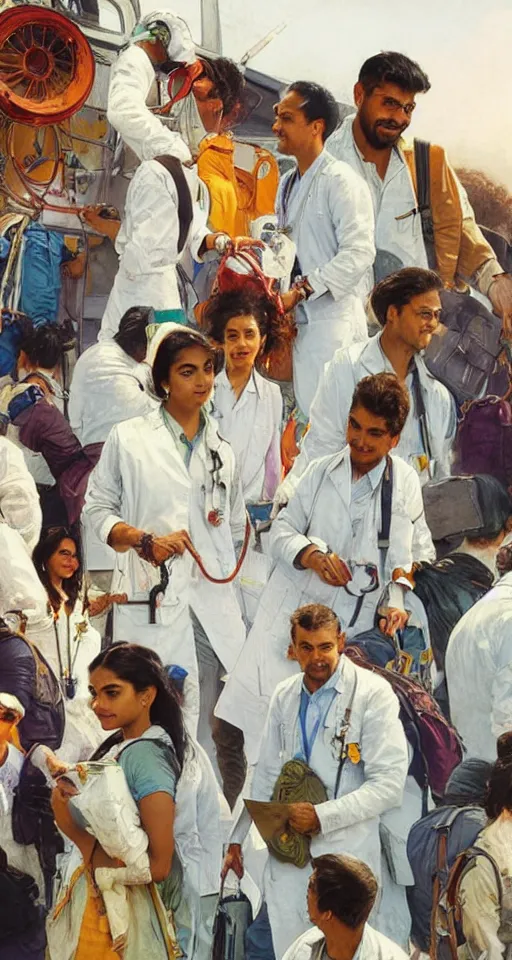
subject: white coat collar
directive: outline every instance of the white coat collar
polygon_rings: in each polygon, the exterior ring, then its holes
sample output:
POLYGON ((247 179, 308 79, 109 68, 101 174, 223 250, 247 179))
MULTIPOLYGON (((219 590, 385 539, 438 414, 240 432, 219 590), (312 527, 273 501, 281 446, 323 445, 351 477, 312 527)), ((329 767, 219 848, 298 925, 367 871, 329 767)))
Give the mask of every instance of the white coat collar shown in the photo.
MULTIPOLYGON (((209 413, 206 404, 203 408, 203 413, 205 422, 204 429, 204 436, 207 447, 211 450, 219 450, 222 445, 226 442, 219 436, 217 423, 210 413, 209 413)), ((161 404, 157 409, 148 414, 146 419, 149 427, 156 430, 162 428, 167 431, 163 417, 161 404)))
MULTIPOLYGON (((261 399, 262 393, 262 386, 261 382, 263 379, 254 368, 247 383, 239 397, 237 402, 242 399, 243 393, 257 393, 259 399, 261 399)), ((226 372, 225 366, 219 373, 216 378, 215 385, 232 392, 232 387, 226 372)))
MULTIPOLYGON (((392 365, 381 347, 380 342, 383 332, 383 331, 372 337, 364 347, 360 355, 360 362, 362 366, 370 375, 374 375, 383 371, 383 363, 385 364, 384 369, 390 372, 394 372, 392 365)), ((418 372, 420 383, 422 385, 428 380, 436 380, 427 368, 421 353, 417 353, 414 358, 418 372)))

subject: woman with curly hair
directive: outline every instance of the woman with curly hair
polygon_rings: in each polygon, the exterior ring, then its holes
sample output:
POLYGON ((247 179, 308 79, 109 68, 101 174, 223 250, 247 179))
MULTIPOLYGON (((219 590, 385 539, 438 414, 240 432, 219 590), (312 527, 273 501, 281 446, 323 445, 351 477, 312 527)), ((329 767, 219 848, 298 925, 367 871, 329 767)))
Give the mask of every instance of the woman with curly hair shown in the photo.
POLYGON ((281 478, 280 438, 283 413, 281 392, 277 385, 263 378, 257 371, 256 362, 270 351, 275 339, 276 308, 268 301, 249 292, 233 291, 216 295, 209 303, 206 313, 207 330, 211 339, 223 347, 225 361, 224 367, 215 379, 214 414, 219 422, 219 432, 232 445, 241 479, 245 504, 253 504, 263 500, 272 500, 281 478))

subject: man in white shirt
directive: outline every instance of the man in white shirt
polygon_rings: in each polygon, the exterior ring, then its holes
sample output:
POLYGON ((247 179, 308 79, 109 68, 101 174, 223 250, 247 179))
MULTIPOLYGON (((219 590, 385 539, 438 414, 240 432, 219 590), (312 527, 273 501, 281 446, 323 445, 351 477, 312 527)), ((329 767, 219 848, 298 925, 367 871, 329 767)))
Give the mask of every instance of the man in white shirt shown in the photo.
POLYGON ((377 896, 378 886, 372 871, 360 860, 347 856, 326 855, 315 858, 312 863, 313 869, 308 888, 308 906, 309 918, 315 926, 300 937, 285 954, 283 960, 352 960, 356 957, 360 960, 405 960, 406 956, 403 950, 386 937, 372 928, 367 922, 377 896))
POLYGON ((331 93, 316 84, 300 81, 291 85, 275 108, 276 116, 273 130, 277 137, 279 153, 297 159, 297 168, 285 174, 280 183, 276 204, 279 226, 289 234, 297 249, 297 259, 292 275, 293 287, 284 297, 285 308, 295 310, 298 332, 293 349, 293 381, 297 404, 306 418, 323 368, 336 349, 367 338, 363 299, 371 287, 371 268, 375 254, 372 204, 369 190, 360 177, 345 164, 336 162, 325 148, 325 141, 339 121, 338 105, 331 93))
POLYGON ((445 670, 452 721, 463 739, 468 758, 475 757, 492 762, 496 761, 496 740, 503 733, 512 730, 512 573, 509 572, 462 617, 450 636, 445 659, 445 670))
MULTIPOLYGON (((412 119, 417 94, 429 92, 430 81, 419 65, 401 53, 383 52, 367 60, 361 68, 354 92, 357 115, 347 117, 341 126, 328 140, 327 148, 332 155, 348 164, 363 177, 371 191, 375 215, 376 281, 403 266, 429 267, 428 254, 424 241, 415 185, 409 167, 411 150, 402 138, 412 119)), ((452 211, 443 224, 434 222, 434 242, 438 269, 445 282, 465 281, 490 300, 494 311, 502 318, 505 332, 512 333, 512 277, 504 272, 477 225, 465 191, 447 161, 443 158, 443 176, 432 184, 432 190, 445 190, 448 179, 453 184, 458 210, 454 209, 453 196, 446 195, 447 212, 452 211)))
POLYGON ((99 458, 102 446, 114 425, 130 418, 146 415, 156 408, 158 401, 150 395, 151 379, 151 370, 144 362, 147 351, 147 340, 146 331, 148 324, 153 322, 152 308, 135 306, 126 311, 120 322, 119 330, 112 340, 103 340, 87 349, 78 359, 73 372, 69 401, 69 416, 71 426, 89 456, 94 455, 95 463, 99 458))
MULTIPOLYGON (((310 604, 295 611, 291 618, 290 656, 299 663, 301 673, 279 684, 272 699, 250 790, 250 798, 260 801, 270 801, 284 765, 291 760, 301 760, 321 780, 328 799, 316 804, 302 800, 290 804, 284 842, 290 842, 290 833, 309 838, 312 857, 328 853, 348 853, 360 856, 379 876, 380 862, 379 816, 386 811, 401 804, 408 766, 408 752, 396 696, 387 682, 342 656, 345 640, 335 613, 323 604, 310 604)), ((271 852, 264 872, 263 895, 267 906, 276 956, 281 957, 297 937, 307 930, 306 894, 311 868, 276 858, 271 852)), ((233 830, 223 870, 233 869, 240 878, 243 874, 242 844, 250 826, 248 813, 244 810, 233 830)))
POLYGON ((371 296, 371 307, 382 328, 381 333, 367 342, 339 350, 325 369, 310 410, 310 428, 304 438, 299 456, 277 492, 276 502, 282 504, 288 500, 309 463, 313 459, 335 453, 343 446, 353 392, 359 380, 366 376, 383 372, 393 372, 407 388, 410 400, 410 411, 395 452, 413 467, 423 483, 433 478, 437 479, 450 474, 452 447, 455 437, 457 423, 455 402, 447 389, 429 373, 421 355, 438 327, 441 311, 439 292, 443 283, 434 271, 411 267, 390 275, 376 286, 371 296))

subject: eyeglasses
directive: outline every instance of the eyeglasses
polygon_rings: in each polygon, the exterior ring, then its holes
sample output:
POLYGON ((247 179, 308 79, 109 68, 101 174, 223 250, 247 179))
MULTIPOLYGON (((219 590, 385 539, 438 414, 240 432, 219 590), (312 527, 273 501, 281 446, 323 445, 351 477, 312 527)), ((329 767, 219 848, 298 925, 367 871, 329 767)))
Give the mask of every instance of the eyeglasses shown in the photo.
POLYGON ((405 113, 407 117, 411 117, 416 107, 416 103, 412 102, 403 103, 390 96, 383 94, 374 93, 373 95, 382 99, 383 105, 385 107, 392 112, 395 113, 401 110, 405 113))

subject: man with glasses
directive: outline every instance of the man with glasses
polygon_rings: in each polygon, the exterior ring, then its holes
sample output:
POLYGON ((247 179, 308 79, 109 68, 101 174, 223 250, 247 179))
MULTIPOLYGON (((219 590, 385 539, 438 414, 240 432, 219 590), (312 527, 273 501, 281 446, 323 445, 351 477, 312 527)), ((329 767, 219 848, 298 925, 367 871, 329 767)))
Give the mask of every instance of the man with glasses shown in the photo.
POLYGON ((422 215, 419 208, 414 148, 404 143, 402 138, 411 121, 418 94, 428 92, 431 82, 418 64, 400 53, 383 52, 367 60, 361 68, 354 92, 357 114, 348 117, 327 141, 327 148, 333 156, 346 162, 362 175, 372 194, 376 222, 375 241, 377 250, 375 277, 376 281, 403 266, 434 267, 448 286, 458 286, 465 281, 490 300, 495 313, 502 318, 504 331, 512 336, 512 277, 504 272, 476 223, 466 194, 440 147, 430 148, 431 182, 431 203, 434 225, 433 245, 436 263, 430 262, 422 231, 422 215))
POLYGON ((269 702, 278 683, 295 672, 295 666, 287 657, 287 624, 289 615, 302 604, 313 602, 328 604, 340 619, 348 638, 373 627, 378 605, 383 630, 391 636, 407 622, 404 603, 409 584, 404 575, 409 574, 414 563, 435 559, 435 552, 424 514, 420 483, 416 471, 401 458, 389 455, 396 449, 410 409, 408 391, 393 373, 382 372, 359 381, 352 398, 346 433, 346 446, 341 441, 336 452, 310 463, 289 502, 274 521, 270 537, 270 552, 274 566, 260 601, 254 624, 236 665, 217 704, 216 714, 242 728, 248 763, 255 763, 269 702))
MULTIPOLYGON (((408 764, 408 752, 396 695, 383 679, 360 668, 343 655, 345 637, 336 614, 327 606, 316 602, 296 610, 291 617, 290 654, 301 672, 278 685, 272 700, 250 791, 252 800, 271 801, 277 782, 284 792, 298 765, 311 781, 304 791, 296 787, 295 802, 289 803, 287 824, 272 839, 263 881, 263 894, 269 917, 275 956, 281 958, 297 937, 310 927, 306 901, 308 882, 313 868, 308 855, 306 865, 289 856, 285 862, 289 847, 300 848, 305 842, 313 858, 329 853, 358 855, 380 878, 379 817, 387 810, 401 805, 408 764), (316 776, 325 790, 314 801, 311 784, 316 776)), ((244 871, 241 846, 250 824, 245 811, 234 826, 223 870, 225 875, 230 868, 241 878, 244 871)))
POLYGON ((381 327, 379 335, 362 344, 354 344, 347 349, 338 350, 327 367, 318 387, 310 412, 310 428, 303 441, 300 454, 276 494, 276 504, 283 504, 288 500, 309 463, 316 458, 336 453, 343 445, 354 387, 363 377, 383 372, 394 373, 405 386, 409 395, 410 409, 395 452, 415 469, 422 485, 430 479, 438 479, 450 474, 451 456, 457 425, 455 402, 448 390, 428 371, 421 354, 427 347, 439 323, 441 312, 440 292, 443 283, 435 272, 420 268, 410 267, 390 275, 376 286, 370 297, 371 308, 381 327))

